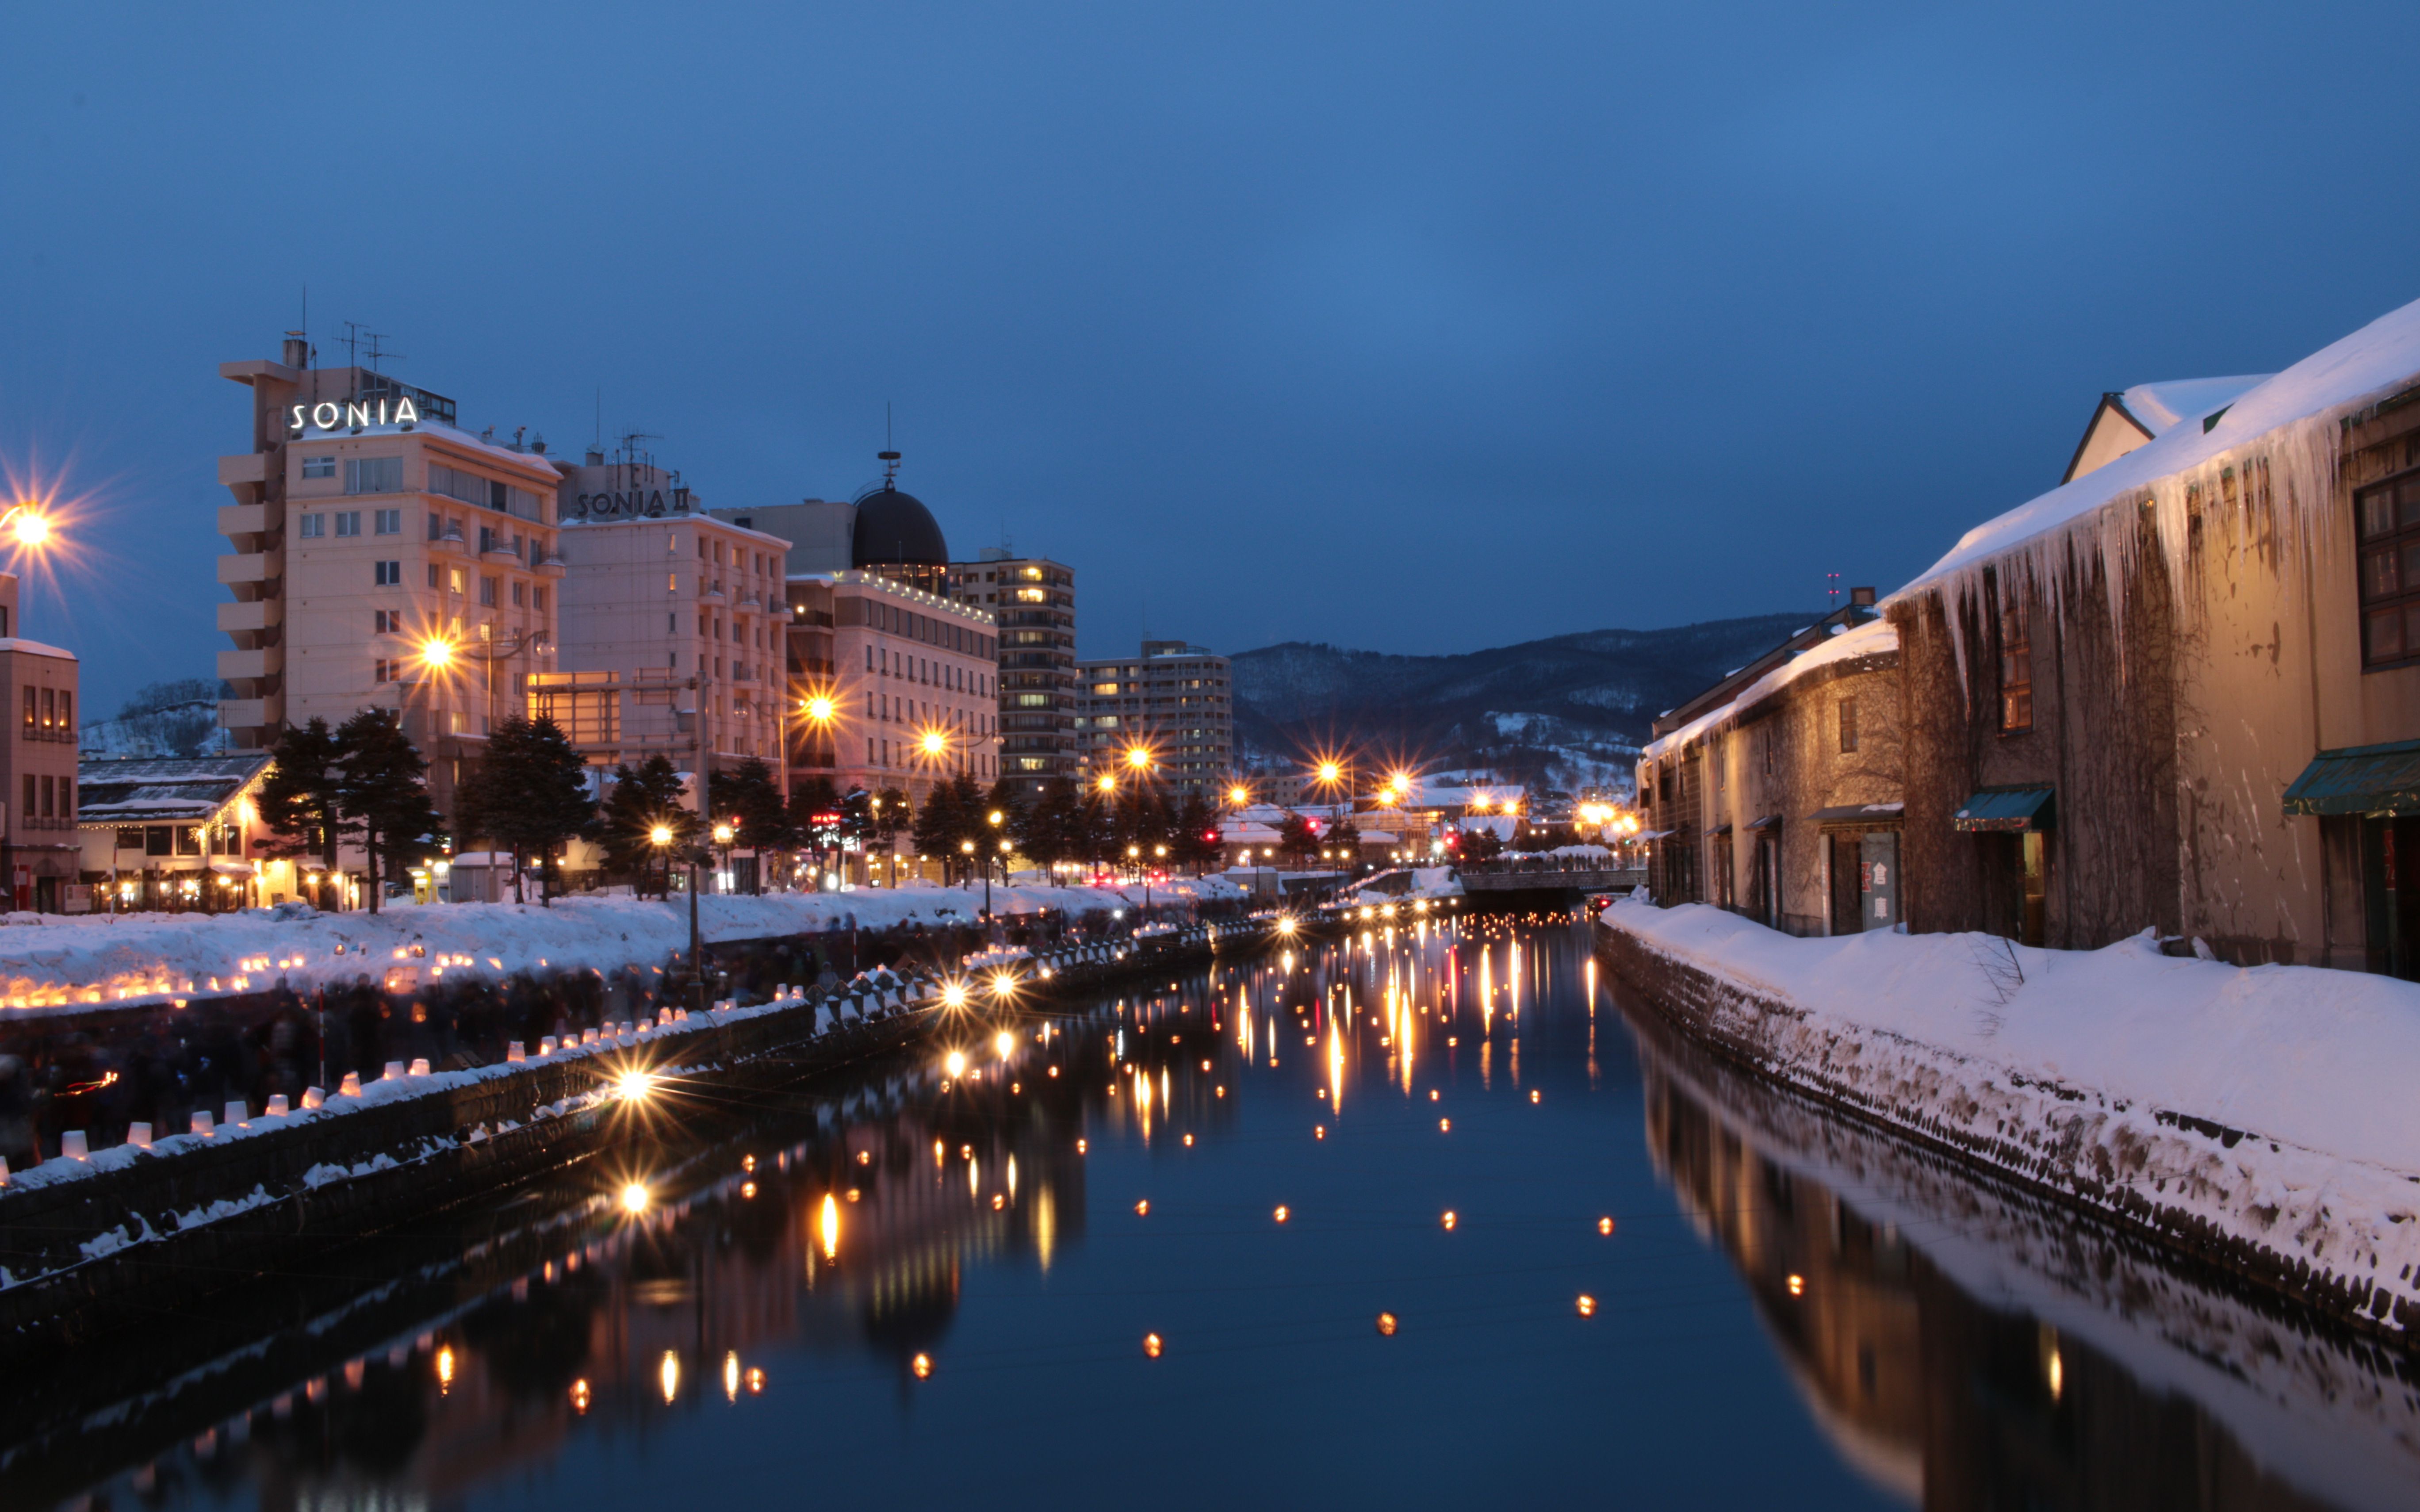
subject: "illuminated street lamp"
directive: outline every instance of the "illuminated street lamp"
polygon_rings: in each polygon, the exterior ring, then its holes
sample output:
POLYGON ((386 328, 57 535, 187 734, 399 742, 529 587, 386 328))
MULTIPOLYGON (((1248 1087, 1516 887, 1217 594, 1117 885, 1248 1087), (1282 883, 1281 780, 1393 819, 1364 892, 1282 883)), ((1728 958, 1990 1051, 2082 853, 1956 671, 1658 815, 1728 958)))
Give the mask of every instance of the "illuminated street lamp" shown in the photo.
POLYGON ((34 501, 24 500, 11 505, 0 517, 0 531, 4 531, 19 548, 37 550, 48 545, 54 533, 53 527, 47 516, 41 513, 34 501))
POLYGON ((660 823, 654 825, 649 832, 649 841, 656 849, 667 866, 665 887, 667 893, 669 887, 669 862, 668 848, 674 837, 674 832, 670 826, 660 823))

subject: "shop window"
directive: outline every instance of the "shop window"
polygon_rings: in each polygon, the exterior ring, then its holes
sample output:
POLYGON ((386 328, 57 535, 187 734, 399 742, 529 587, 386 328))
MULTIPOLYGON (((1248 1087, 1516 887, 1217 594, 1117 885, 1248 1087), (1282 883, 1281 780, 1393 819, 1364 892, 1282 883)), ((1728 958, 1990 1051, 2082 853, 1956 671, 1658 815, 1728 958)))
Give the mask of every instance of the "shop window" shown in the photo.
POLYGON ((1858 749, 1857 701, 1854 697, 1840 699, 1838 706, 1839 749, 1842 753, 1853 753, 1858 749))
POLYGON ((2420 473, 2359 491, 2355 504, 2360 544, 2359 572, 2364 664, 2372 668, 2420 660, 2420 473))
POLYGON ((120 851, 141 851, 144 846, 145 830, 140 826, 119 827, 116 832, 115 848, 120 851))
POLYGON ((304 456, 302 466, 302 477, 305 479, 333 479, 336 473, 336 458, 333 455, 304 456))
POLYGON ((2028 614, 2024 605, 2012 602, 2002 609, 2000 619, 2000 729, 2005 733, 2027 731, 2033 727, 2033 703, 2028 614))
POLYGON ((317 539, 324 536, 326 517, 318 514, 309 514, 300 517, 297 535, 303 539, 317 539))
POLYGON ((175 843, 173 827, 168 825, 149 825, 145 832, 144 850, 147 856, 166 856, 174 854, 175 843))

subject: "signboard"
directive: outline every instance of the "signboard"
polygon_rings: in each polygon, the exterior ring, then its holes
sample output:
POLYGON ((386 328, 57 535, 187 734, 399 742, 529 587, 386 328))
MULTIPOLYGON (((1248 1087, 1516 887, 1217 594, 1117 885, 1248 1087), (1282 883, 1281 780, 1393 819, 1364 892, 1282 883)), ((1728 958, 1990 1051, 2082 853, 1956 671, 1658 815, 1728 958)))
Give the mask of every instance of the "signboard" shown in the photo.
POLYGON ((322 401, 315 405, 290 405, 287 421, 289 430, 299 436, 309 428, 328 430, 391 424, 416 425, 422 419, 420 410, 409 395, 391 400, 322 401))
POLYGON ((1872 831, 1859 838, 1859 862, 1862 929, 1890 929, 1900 921, 1896 902, 1897 887, 1896 853, 1898 835, 1890 831, 1872 831))
POLYGON ((668 514, 688 514, 691 506, 691 493, 688 487, 657 487, 575 494, 561 513, 564 519, 597 520, 661 517, 668 514))

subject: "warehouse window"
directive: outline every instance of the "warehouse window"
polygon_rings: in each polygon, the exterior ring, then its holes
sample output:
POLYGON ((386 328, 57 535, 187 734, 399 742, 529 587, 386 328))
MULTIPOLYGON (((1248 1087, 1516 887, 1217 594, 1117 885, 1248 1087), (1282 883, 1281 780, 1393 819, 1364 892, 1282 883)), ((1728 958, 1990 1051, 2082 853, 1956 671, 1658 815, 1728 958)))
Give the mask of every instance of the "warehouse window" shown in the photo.
POLYGON ((2001 731, 2010 733, 2031 730, 2034 721, 2028 615, 2022 603, 2010 603, 2003 607, 2000 619, 2001 731))
POLYGON ((1839 728, 1839 750, 1845 754, 1858 750, 1857 702, 1854 697, 1840 699, 1838 711, 1839 728))
POLYGON ((2360 539, 2360 591, 2364 666, 2396 665, 2420 659, 2420 472, 2360 491, 2356 496, 2356 517, 2360 539))

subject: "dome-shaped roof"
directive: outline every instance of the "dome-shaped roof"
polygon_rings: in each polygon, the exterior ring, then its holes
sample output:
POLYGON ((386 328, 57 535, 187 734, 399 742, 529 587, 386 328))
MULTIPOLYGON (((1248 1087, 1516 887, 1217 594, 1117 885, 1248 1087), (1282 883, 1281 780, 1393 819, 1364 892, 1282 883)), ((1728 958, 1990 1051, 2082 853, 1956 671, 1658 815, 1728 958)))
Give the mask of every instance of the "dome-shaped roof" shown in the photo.
POLYGON ((858 500, 852 537, 852 565, 859 569, 886 564, 921 564, 946 567, 950 561, 944 536, 930 512, 918 499, 886 485, 858 500))

